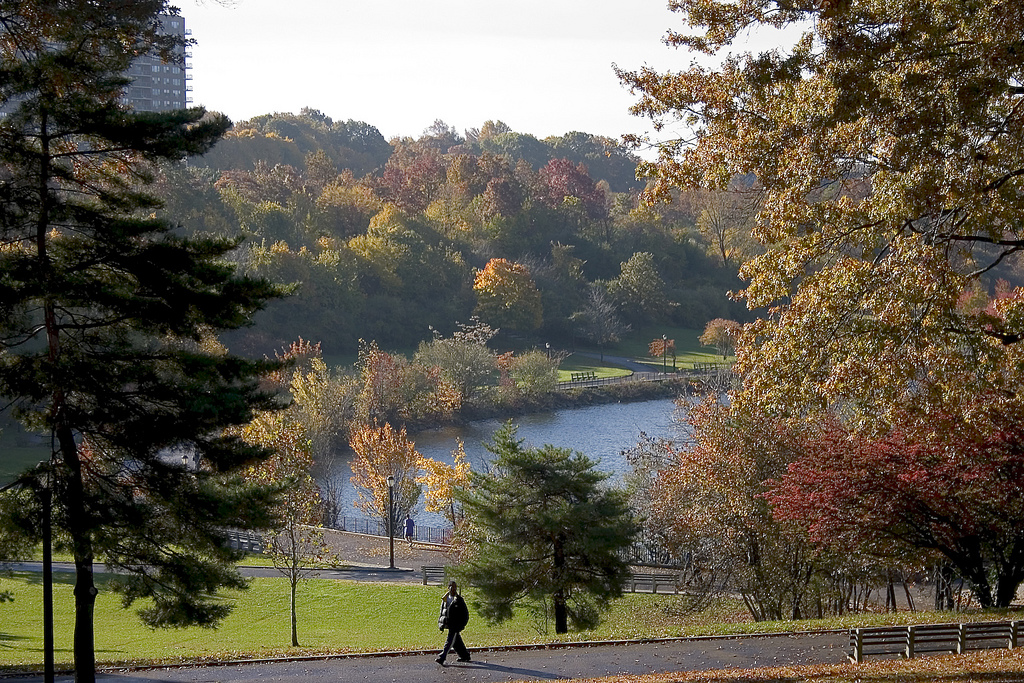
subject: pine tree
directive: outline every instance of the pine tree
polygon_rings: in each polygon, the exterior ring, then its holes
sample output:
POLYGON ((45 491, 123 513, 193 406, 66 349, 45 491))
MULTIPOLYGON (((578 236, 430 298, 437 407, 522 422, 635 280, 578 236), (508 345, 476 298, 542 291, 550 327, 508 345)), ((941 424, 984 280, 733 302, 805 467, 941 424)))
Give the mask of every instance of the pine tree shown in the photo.
POLYGON ((487 447, 496 455, 490 474, 473 474, 473 487, 462 495, 471 541, 471 555, 460 570, 464 581, 480 590, 477 608, 488 621, 499 622, 512 618, 517 602, 527 602, 535 612, 546 615, 551 604, 557 633, 567 633, 570 619, 576 628, 594 627, 611 600, 620 596, 630 573, 622 552, 629 547, 637 529, 630 516, 624 492, 602 488, 606 475, 596 470, 596 463, 582 454, 548 445, 538 449, 523 447, 511 422, 495 433, 494 443, 487 447))
POLYGON ((172 225, 156 217, 160 204, 145 191, 154 165, 207 151, 231 124, 225 117, 194 109, 157 113, 132 112, 119 103, 131 62, 138 55, 157 52, 169 59, 182 45, 159 33, 159 13, 174 12, 161 0, 0 0, 0 103, 7 115, 0 120, 0 395, 27 428, 51 434, 55 523, 67 537, 76 567, 74 652, 76 681, 94 681, 94 561, 101 560, 119 573, 116 583, 127 603, 148 598, 142 617, 150 626, 212 625, 230 609, 214 597, 219 586, 243 587, 224 542, 225 527, 256 528, 267 525, 271 489, 241 482, 239 467, 266 454, 223 433, 222 427, 247 423, 254 409, 273 409, 276 399, 260 391, 255 380, 269 366, 215 350, 211 335, 248 324, 253 313, 282 292, 269 282, 239 277, 222 258, 238 244, 231 240, 179 237, 172 225))

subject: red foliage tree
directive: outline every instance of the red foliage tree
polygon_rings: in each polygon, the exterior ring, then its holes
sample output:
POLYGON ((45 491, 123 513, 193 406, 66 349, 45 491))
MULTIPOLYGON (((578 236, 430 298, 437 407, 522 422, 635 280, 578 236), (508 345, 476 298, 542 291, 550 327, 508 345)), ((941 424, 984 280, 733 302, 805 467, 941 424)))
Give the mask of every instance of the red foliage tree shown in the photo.
POLYGON ((583 164, 574 165, 570 160, 564 159, 553 159, 539 171, 539 177, 543 187, 542 201, 555 208, 561 206, 567 197, 574 197, 580 200, 587 216, 592 219, 607 218, 606 194, 591 178, 587 169, 583 164))
POLYGON ((982 607, 1008 607, 1024 577, 1024 430, 1019 420, 1003 419, 982 429, 942 416, 932 417, 926 425, 908 423, 878 439, 858 438, 833 421, 819 426, 817 437, 806 441, 804 453, 772 487, 767 495, 777 519, 802 524, 813 540, 835 547, 857 546, 876 556, 890 556, 906 549, 931 550, 944 555, 970 585, 982 607))

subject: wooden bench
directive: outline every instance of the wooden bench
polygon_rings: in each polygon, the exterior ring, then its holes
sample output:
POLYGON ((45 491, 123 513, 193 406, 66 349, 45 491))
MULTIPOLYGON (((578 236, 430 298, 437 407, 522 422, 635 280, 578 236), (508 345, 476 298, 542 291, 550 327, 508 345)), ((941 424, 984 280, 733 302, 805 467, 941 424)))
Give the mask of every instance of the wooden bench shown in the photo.
POLYGON ((951 624, 932 624, 851 629, 849 659, 853 662, 862 662, 866 655, 899 655, 905 658, 912 658, 919 654, 940 652, 961 654, 972 649, 1016 648, 1024 622, 1018 621, 951 624))
POLYGON ((674 594, 678 594, 678 578, 676 574, 670 573, 635 573, 630 578, 630 588, 631 592, 646 592, 657 593, 660 588, 671 588, 674 594))
POLYGON ((701 372, 708 372, 715 371, 724 366, 725 365, 720 363, 714 362, 694 362, 694 370, 701 372))
POLYGON ((446 584, 447 568, 443 566, 421 566, 423 577, 422 579, 423 585, 427 585, 431 582, 436 582, 441 585, 446 584))
POLYGON ((570 373, 571 377, 571 381, 575 382, 580 381, 592 381, 597 379, 595 372, 591 371, 585 372, 574 372, 570 373))

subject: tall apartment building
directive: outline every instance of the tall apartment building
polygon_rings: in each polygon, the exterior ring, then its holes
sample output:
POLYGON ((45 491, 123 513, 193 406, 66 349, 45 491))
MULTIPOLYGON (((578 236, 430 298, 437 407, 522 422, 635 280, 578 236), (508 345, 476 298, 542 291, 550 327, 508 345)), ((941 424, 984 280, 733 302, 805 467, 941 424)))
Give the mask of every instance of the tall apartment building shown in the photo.
MULTIPOLYGON (((186 60, 192 56, 187 48, 176 52, 175 57, 169 62, 162 61, 159 55, 146 55, 136 60, 129 69, 128 76, 133 79, 120 102, 138 111, 150 111, 155 112, 182 109, 191 104, 191 67, 186 60)), ((163 33, 170 35, 176 35, 184 39, 191 35, 191 31, 186 29, 183 16, 160 16, 163 33)))

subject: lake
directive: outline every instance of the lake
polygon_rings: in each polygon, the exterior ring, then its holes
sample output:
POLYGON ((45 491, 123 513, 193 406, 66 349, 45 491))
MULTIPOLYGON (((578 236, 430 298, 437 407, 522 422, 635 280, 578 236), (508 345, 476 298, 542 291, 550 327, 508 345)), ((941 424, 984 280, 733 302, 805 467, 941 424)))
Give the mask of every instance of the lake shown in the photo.
MULTIPOLYGON (((578 451, 598 462, 598 468, 612 475, 609 484, 617 484, 630 469, 623 452, 639 442, 641 433, 653 438, 677 440, 681 438, 681 426, 676 415, 678 408, 672 399, 659 399, 650 401, 598 405, 515 417, 512 422, 518 426, 517 436, 529 447, 539 447, 548 444, 578 451)), ((468 461, 474 471, 483 471, 494 456, 484 446, 507 419, 491 419, 418 432, 408 435, 423 456, 451 464, 458 439, 462 439, 468 461)), ((342 484, 342 516, 363 517, 362 513, 351 505, 356 494, 350 481, 349 454, 345 455, 335 474, 342 484)), ((440 515, 423 512, 422 501, 413 515, 419 525, 446 526, 440 515)))

